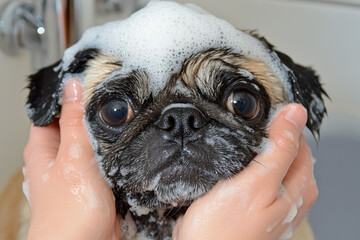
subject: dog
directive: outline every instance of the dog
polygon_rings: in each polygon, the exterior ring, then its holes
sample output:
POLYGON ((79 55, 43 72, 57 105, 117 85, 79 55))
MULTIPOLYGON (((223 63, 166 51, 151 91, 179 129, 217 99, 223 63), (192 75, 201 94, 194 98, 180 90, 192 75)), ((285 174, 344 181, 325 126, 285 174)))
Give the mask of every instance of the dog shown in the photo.
MULTIPOLYGON (((61 110, 62 87, 67 79, 74 76, 80 78, 84 88, 85 120, 100 167, 116 198, 117 211, 122 221, 123 239, 134 239, 138 234, 150 239, 171 239, 173 225, 177 218, 185 213, 189 205, 196 199, 207 193, 218 181, 230 178, 246 167, 261 150, 267 136, 268 126, 276 109, 283 104, 294 102, 302 104, 308 111, 307 128, 317 137, 326 110, 323 99, 326 95, 315 72, 310 68, 297 65, 291 58, 275 49, 266 39, 251 31, 233 30, 229 33, 253 42, 261 54, 248 53, 246 48, 237 48, 226 35, 228 27, 222 20, 219 24, 221 42, 214 44, 196 40, 192 45, 201 45, 190 52, 179 50, 180 60, 165 57, 176 55, 178 49, 169 54, 170 50, 162 55, 167 61, 161 61, 163 68, 158 71, 151 71, 152 61, 147 66, 137 65, 123 52, 110 51, 102 45, 88 43, 103 40, 94 31, 85 35, 77 46, 71 48, 60 61, 30 76, 29 93, 27 104, 29 118, 36 126, 45 126, 51 123, 61 110), (128 57, 132 63, 127 65, 128 57)), ((166 7, 183 10, 187 13, 205 15, 202 11, 167 2, 154 2, 130 20, 134 22, 147 16, 149 9, 159 9, 161 16, 169 18, 176 14, 166 7)), ((143 46, 130 54, 143 51, 157 53, 152 44, 143 46)), ((172 29, 171 34, 176 35, 171 41, 177 40, 176 29, 171 25, 166 31, 172 29)), ((137 29, 136 34, 146 34, 137 29)))

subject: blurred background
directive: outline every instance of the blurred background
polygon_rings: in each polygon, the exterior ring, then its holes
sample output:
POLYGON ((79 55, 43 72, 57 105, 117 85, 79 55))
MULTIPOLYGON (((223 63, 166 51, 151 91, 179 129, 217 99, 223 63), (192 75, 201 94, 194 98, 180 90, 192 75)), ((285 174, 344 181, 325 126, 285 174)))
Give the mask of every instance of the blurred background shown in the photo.
MULTIPOLYGON (((317 162, 315 166, 315 174, 321 195, 308 216, 317 239, 359 239, 358 233, 360 210, 360 180, 358 173, 360 166, 360 158, 357 151, 360 146, 360 0, 210 0, 177 0, 181 3, 190 2, 197 4, 216 16, 226 20, 236 27, 242 29, 256 29, 280 50, 293 58, 297 63, 314 68, 320 76, 323 84, 332 100, 326 100, 328 115, 323 124, 320 141, 317 145, 311 135, 307 133, 308 139, 317 162)), ((0 78, 2 82, 0 89, 0 104, 2 111, 0 115, 0 191, 13 173, 22 168, 22 152, 28 137, 29 123, 24 108, 27 93, 26 86, 26 77, 41 67, 52 63, 61 58, 63 50, 77 40, 85 29, 91 26, 126 17, 146 4, 148 0, 47 0, 28 0, 16 1, 0 0, 0 78)))

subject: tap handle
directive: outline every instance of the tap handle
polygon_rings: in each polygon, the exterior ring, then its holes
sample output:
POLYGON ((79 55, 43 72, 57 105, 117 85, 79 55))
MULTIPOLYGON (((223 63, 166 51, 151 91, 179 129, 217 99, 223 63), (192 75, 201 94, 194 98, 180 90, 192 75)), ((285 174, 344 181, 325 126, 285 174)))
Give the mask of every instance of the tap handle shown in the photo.
POLYGON ((0 14, 0 49, 6 53, 12 55, 17 54, 20 50, 24 48, 37 49, 42 48, 43 37, 42 36, 45 32, 45 27, 42 20, 42 16, 35 16, 34 6, 28 3, 24 3, 20 1, 10 1, 1 7, 0 14))

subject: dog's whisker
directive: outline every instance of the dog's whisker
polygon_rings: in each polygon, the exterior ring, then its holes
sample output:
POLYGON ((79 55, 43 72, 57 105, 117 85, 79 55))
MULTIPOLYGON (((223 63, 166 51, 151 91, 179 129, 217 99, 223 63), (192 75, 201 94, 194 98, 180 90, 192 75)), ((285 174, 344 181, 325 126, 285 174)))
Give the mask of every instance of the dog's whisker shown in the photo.
POLYGON ((92 163, 90 167, 86 170, 86 173, 91 172, 89 171, 93 170, 94 167, 98 167, 98 163, 97 162, 93 162, 95 163, 92 163))
POLYGON ((99 175, 96 179, 95 183, 99 183, 103 181, 106 181, 105 176, 101 175, 99 175))
POLYGON ((172 205, 169 210, 168 210, 166 214, 164 214, 160 217, 160 221, 164 221, 168 216, 169 218, 169 216, 173 210, 174 208, 172 205))
POLYGON ((269 167, 268 167, 262 163, 258 161, 255 159, 251 160, 258 164, 267 169, 269 169, 269 167))

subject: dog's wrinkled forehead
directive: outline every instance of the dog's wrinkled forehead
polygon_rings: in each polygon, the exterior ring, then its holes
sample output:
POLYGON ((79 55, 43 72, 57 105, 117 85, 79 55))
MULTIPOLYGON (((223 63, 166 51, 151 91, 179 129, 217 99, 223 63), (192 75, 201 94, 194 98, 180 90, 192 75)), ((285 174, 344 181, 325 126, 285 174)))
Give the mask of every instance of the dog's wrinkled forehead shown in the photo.
MULTIPOLYGON (((284 87, 280 80, 269 66, 263 62, 246 58, 238 54, 234 54, 227 50, 210 49, 193 55, 184 62, 180 71, 170 77, 161 90, 171 88, 171 92, 188 96, 192 95, 192 90, 199 89, 201 93, 214 101, 219 92, 217 86, 221 85, 217 76, 224 72, 233 72, 246 79, 257 82, 263 86, 270 98, 271 105, 275 105, 287 100, 284 91, 284 87)), ((138 70, 126 75, 121 74, 122 63, 118 62, 116 58, 100 53, 95 58, 88 61, 84 79, 84 99, 87 106, 97 89, 103 88, 112 81, 128 81, 129 78, 134 77, 139 81, 138 86, 139 88, 135 90, 140 99, 144 100, 154 93, 151 88, 151 80, 145 71, 138 70)), ((128 83, 123 82, 124 86, 128 83)))

